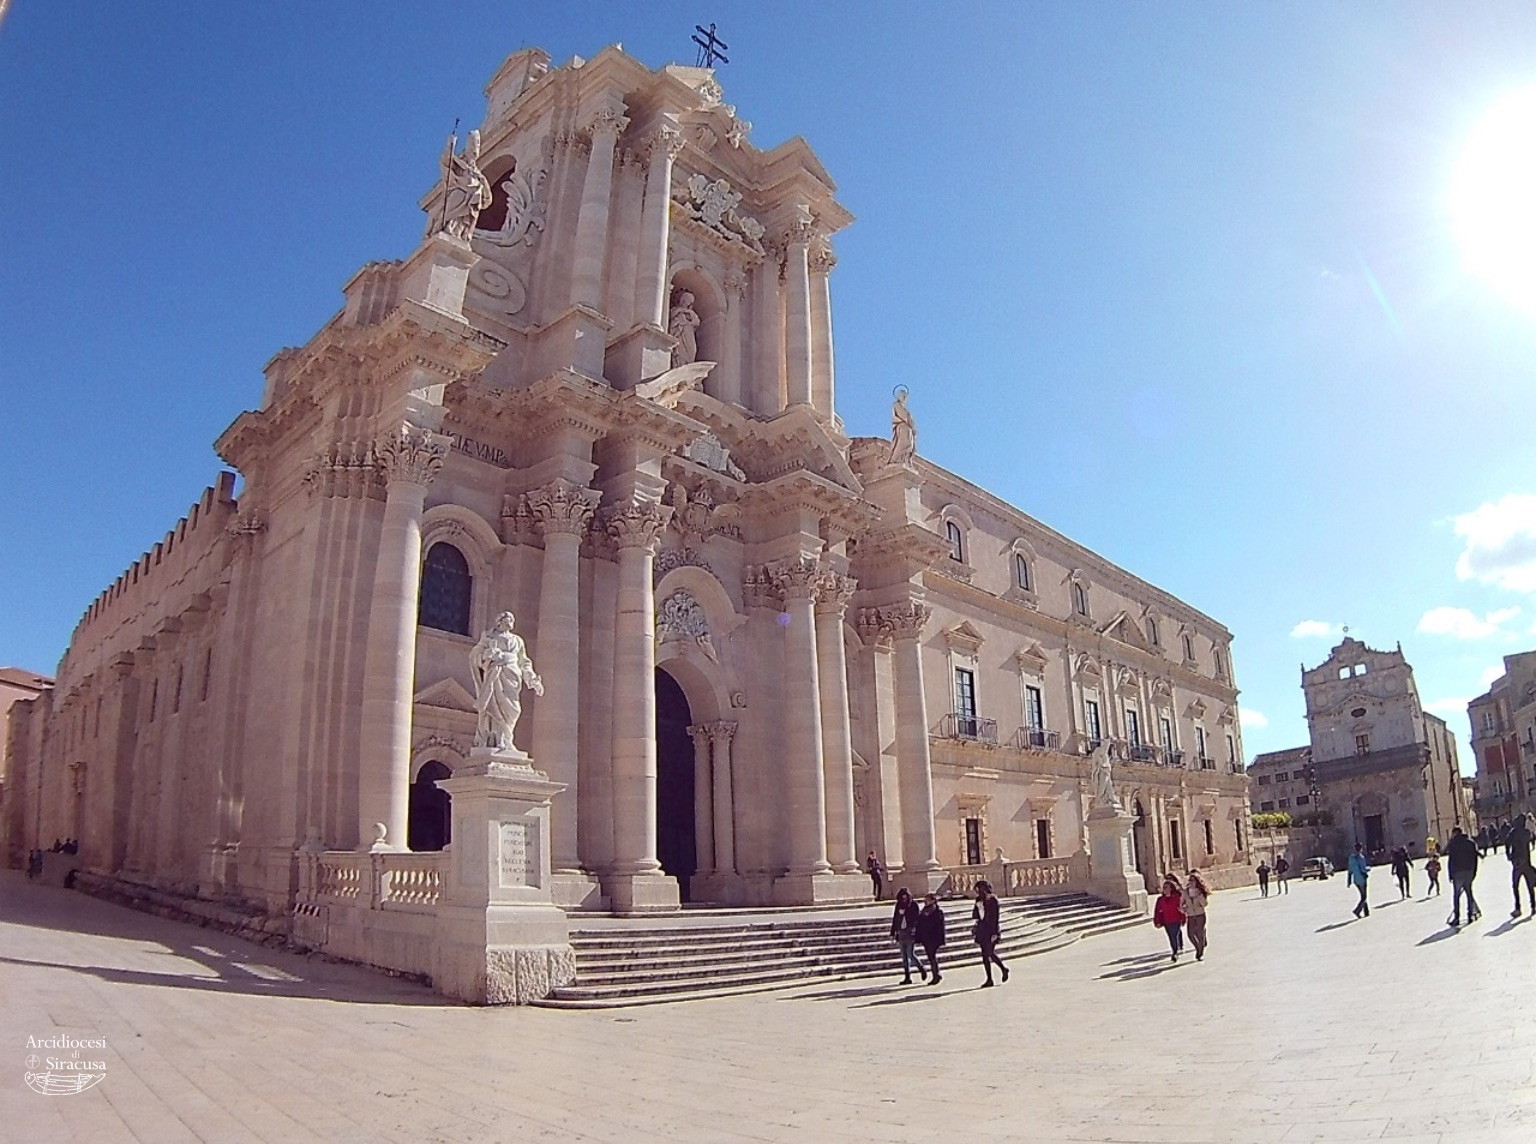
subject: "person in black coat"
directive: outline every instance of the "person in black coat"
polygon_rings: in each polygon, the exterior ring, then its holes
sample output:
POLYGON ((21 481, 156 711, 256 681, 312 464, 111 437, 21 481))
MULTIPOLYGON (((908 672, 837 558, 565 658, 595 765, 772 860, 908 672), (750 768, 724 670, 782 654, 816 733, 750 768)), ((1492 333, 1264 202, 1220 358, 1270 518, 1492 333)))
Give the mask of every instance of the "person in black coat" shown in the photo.
POLYGON ((928 894, 925 898, 924 905, 918 916, 916 932, 918 942, 924 950, 930 967, 930 984, 937 984, 942 980, 937 961, 938 950, 946 944, 946 918, 934 894, 928 894))
POLYGON ((891 935, 900 948, 904 976, 901 983, 912 984, 910 966, 918 969, 922 981, 927 972, 915 954, 914 947, 917 937, 917 928, 920 917, 920 910, 907 889, 898 889, 891 927, 891 935))
POLYGON ((1459 911, 1461 899, 1467 898, 1467 918, 1471 923, 1481 916, 1472 889, 1480 858, 1479 849, 1476 843, 1464 833, 1461 827, 1454 827, 1447 849, 1447 870, 1453 891, 1453 911, 1448 924, 1455 927, 1460 924, 1459 911))
POLYGON ((1009 978, 1009 970, 996 953, 996 945, 1000 937, 1000 906, 989 881, 978 881, 976 888, 976 901, 973 908, 973 929, 974 939, 980 950, 985 974, 984 987, 993 987, 992 966, 997 965, 1001 973, 1002 981, 1007 982, 1009 978))

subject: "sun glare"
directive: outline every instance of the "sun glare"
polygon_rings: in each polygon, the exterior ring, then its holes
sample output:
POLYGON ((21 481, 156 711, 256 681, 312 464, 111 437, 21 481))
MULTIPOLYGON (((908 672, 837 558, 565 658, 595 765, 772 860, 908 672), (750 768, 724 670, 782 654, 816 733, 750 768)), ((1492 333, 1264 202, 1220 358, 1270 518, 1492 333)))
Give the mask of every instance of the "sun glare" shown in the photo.
POLYGON ((1535 217, 1538 213, 1538 89, 1527 88, 1505 96, 1489 110, 1466 144, 1455 179, 1450 203, 1457 236, 1468 268, 1508 298, 1531 310, 1538 301, 1538 243, 1535 239, 1535 217))

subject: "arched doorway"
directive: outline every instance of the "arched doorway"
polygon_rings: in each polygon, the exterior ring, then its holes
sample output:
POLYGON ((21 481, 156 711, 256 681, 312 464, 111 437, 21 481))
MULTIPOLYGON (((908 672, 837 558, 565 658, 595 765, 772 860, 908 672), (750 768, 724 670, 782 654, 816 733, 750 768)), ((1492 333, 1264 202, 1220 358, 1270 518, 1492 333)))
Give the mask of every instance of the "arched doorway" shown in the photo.
POLYGON ((1134 799, 1133 810, 1135 817, 1133 828, 1133 856, 1135 868, 1143 878, 1146 889, 1152 892, 1157 890, 1159 884, 1156 874, 1156 864, 1153 859, 1149 827, 1145 811, 1140 799, 1134 799))
POLYGON ((450 769, 441 762, 433 760, 424 764, 409 789, 407 846, 410 851, 441 851, 451 840, 451 796, 436 785, 438 780, 451 777, 450 769))
POLYGON ((659 668, 655 670, 657 764, 658 768, 656 817, 657 833, 657 858, 665 872, 678 880, 681 901, 690 901, 689 880, 697 869, 694 794, 694 745, 688 730, 692 723, 690 706, 682 688, 666 670, 659 668))

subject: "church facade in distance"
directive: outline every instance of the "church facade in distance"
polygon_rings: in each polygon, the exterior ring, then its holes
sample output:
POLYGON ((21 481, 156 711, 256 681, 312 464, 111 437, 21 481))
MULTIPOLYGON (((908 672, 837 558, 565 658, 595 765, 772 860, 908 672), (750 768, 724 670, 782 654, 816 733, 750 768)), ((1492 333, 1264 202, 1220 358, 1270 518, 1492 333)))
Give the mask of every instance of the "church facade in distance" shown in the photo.
POLYGON ((803 139, 760 150, 707 68, 650 68, 611 48, 557 67, 535 48, 513 54, 490 81, 485 121, 424 200, 429 234, 407 260, 367 264, 346 286, 344 308, 305 345, 272 358, 260 407, 237 417, 215 446, 230 468, 182 522, 88 607, 48 694, 17 707, 3 821, 11 860, 57 836, 79 838, 81 864, 103 878, 294 919, 320 893, 306 865, 337 873, 352 859, 411 864, 415 907, 432 907, 433 863, 453 840, 448 782, 470 757, 477 716, 467 653, 497 615, 512 611, 545 687, 518 722, 517 744, 561 790, 549 803, 549 894, 565 910, 666 911, 684 902, 789 906, 867 898, 866 855, 874 852, 901 885, 964 889, 985 870, 1005 871, 1008 893, 1088 887, 1091 753, 1103 747, 1128 824, 1127 870, 1151 889, 1164 869, 1202 868, 1213 885, 1236 884, 1248 867, 1248 801, 1229 633, 1220 623, 922 457, 902 398, 891 439, 848 437, 836 411, 830 287, 835 234, 853 220, 803 139))

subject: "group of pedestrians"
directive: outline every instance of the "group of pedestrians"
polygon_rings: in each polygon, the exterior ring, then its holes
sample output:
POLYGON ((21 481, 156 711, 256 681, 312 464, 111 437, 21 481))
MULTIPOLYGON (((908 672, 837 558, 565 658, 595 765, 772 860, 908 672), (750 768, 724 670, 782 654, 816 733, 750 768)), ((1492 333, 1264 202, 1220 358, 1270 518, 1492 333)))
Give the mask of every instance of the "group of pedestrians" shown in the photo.
POLYGON ((1278 893, 1285 894, 1289 892, 1288 881, 1291 866, 1284 855, 1276 857, 1274 865, 1263 858, 1256 869, 1262 897, 1269 897, 1270 893, 1272 876, 1276 878, 1278 893))
POLYGON ((1198 961, 1203 960, 1207 946, 1206 913, 1210 890, 1196 871, 1190 871, 1184 884, 1174 872, 1166 872, 1154 909, 1153 924, 1165 930, 1171 947, 1170 961, 1175 962, 1184 950, 1184 938, 1188 935, 1198 961))
MULTIPOLYGON (((946 919, 935 894, 926 894, 922 908, 917 904, 908 890, 904 888, 897 891, 890 932, 900 951, 903 973, 902 984, 912 984, 912 970, 917 969, 920 981, 936 985, 942 980, 938 963, 938 952, 946 943, 946 919), (917 957, 916 946, 924 951, 927 967, 917 957)), ((985 975, 984 987, 994 986, 993 968, 997 967, 1002 982, 1007 982, 1011 973, 996 951, 1000 935, 1000 905, 990 883, 984 880, 977 883, 972 911, 972 937, 980 952, 985 975)))

